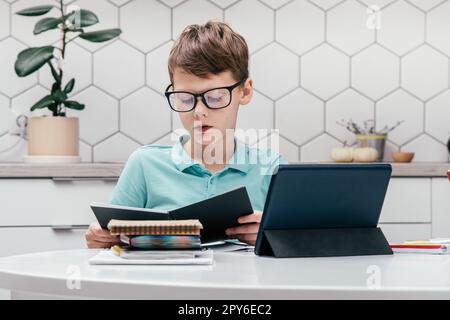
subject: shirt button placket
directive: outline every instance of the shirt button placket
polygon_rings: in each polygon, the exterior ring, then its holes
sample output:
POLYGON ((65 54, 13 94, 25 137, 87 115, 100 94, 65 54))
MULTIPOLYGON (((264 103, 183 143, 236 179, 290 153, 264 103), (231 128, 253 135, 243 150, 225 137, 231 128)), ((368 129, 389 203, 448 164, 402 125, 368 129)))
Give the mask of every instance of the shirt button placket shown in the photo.
POLYGON ((214 177, 212 176, 210 176, 208 180, 208 197, 213 195, 214 193, 214 184, 213 186, 214 177))

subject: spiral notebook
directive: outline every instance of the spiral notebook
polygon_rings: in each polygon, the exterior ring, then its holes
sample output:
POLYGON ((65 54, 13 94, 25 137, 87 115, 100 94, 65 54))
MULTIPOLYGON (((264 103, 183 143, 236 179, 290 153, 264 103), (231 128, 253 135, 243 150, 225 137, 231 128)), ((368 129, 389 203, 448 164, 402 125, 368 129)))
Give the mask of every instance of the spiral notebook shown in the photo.
POLYGON ((201 230, 203 227, 199 220, 194 219, 186 220, 117 220, 113 219, 108 224, 108 228, 112 235, 178 235, 182 236, 189 235, 200 235, 201 230))

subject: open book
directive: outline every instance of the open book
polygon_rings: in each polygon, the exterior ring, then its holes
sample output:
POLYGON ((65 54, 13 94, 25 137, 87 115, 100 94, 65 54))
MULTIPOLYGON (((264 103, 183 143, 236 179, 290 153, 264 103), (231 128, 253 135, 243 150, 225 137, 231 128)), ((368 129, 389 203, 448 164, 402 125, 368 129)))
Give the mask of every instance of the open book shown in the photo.
POLYGON ((203 227, 201 234, 202 243, 227 239, 225 230, 230 227, 234 227, 239 225, 238 220, 240 216, 251 214, 253 211, 249 197, 245 187, 242 186, 224 193, 219 194, 207 199, 179 208, 171 210, 162 210, 114 205, 105 203, 92 202, 90 206, 102 228, 106 229, 110 220, 178 220, 199 219, 203 227))

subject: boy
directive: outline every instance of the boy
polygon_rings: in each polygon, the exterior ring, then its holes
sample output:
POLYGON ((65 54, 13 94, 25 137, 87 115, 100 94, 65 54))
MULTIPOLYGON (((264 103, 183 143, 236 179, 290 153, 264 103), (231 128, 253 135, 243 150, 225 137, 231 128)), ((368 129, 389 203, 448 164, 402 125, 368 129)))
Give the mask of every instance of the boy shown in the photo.
MULTIPOLYGON (((251 100, 253 92, 253 82, 249 76, 248 65, 249 54, 245 39, 233 31, 226 23, 210 21, 204 25, 191 25, 185 29, 175 43, 170 53, 168 65, 171 84, 166 91, 168 103, 172 110, 178 113, 184 128, 190 133, 181 137, 179 142, 173 146, 148 145, 141 147, 130 156, 110 200, 111 204, 162 209, 170 209, 183 206, 229 190, 240 185, 245 185, 255 213, 238 218, 240 226, 226 230, 227 235, 250 244, 255 243, 272 172, 279 163, 286 163, 279 155, 267 150, 263 151, 249 147, 235 139, 235 130, 239 106, 248 104, 251 100), (265 165, 268 173, 263 174, 265 165)), ((86 234, 88 248, 100 248, 109 247, 118 242, 118 238, 110 235, 108 231, 102 230, 98 223, 93 223, 86 234)))

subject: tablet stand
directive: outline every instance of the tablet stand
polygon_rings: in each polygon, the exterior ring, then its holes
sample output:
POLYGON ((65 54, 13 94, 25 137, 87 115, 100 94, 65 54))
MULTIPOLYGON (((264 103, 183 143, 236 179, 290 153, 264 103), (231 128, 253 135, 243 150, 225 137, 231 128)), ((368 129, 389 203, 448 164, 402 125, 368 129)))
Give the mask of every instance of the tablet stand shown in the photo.
POLYGON ((343 256, 376 255, 387 255, 393 253, 383 233, 379 227, 372 228, 341 228, 319 229, 301 229, 263 230, 260 254, 279 258, 298 257, 320 257, 343 256))

